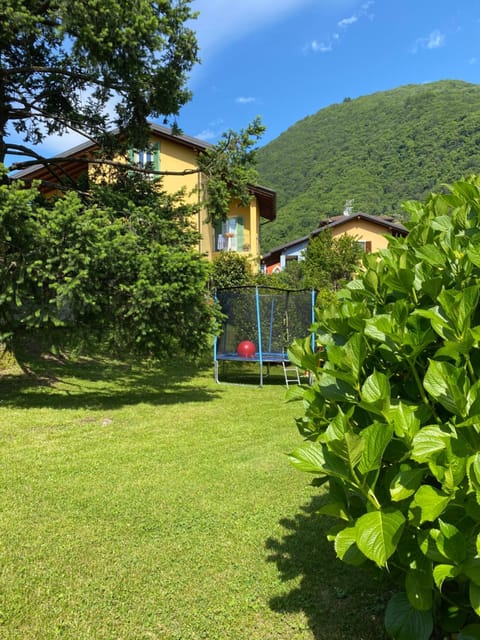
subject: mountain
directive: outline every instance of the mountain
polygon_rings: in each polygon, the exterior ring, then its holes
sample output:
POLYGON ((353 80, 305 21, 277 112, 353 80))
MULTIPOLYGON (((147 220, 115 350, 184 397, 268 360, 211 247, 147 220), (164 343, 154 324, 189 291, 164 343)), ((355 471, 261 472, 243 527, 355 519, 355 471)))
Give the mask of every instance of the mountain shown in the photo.
POLYGON ((480 171, 480 86, 460 81, 447 80, 421 85, 409 85, 355 99, 345 98, 342 104, 334 104, 296 123, 277 138, 258 150, 259 183, 277 190, 277 221, 262 227, 262 252, 267 251, 276 246, 310 233, 324 217, 341 213, 347 200, 353 200, 353 210, 375 215, 386 214, 402 217, 401 202, 412 199, 423 200, 430 191, 439 191, 443 185, 480 171))

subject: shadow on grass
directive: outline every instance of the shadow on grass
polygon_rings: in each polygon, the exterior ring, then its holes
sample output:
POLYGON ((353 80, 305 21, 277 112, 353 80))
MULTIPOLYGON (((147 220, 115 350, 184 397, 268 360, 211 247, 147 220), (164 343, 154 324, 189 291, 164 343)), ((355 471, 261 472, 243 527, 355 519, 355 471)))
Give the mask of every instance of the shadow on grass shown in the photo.
POLYGON ((386 576, 374 570, 347 566, 335 557, 333 545, 326 540, 326 532, 335 522, 316 513, 322 502, 322 497, 316 497, 292 518, 279 521, 286 532, 281 539, 268 539, 265 546, 269 552, 268 561, 275 562, 283 582, 295 580, 295 585, 288 593, 272 598, 269 605, 272 610, 283 614, 303 612, 315 640, 382 640, 386 637, 383 627, 384 610, 393 588, 386 576))
POLYGON ((120 363, 101 358, 94 359, 86 358, 76 361, 64 361, 55 359, 34 363, 34 372, 39 373, 37 377, 24 374, 0 373, 0 403, 4 406, 27 408, 40 408, 71 409, 82 408, 106 410, 141 403, 164 405, 191 402, 207 402, 220 396, 220 391, 214 391, 193 381, 201 371, 200 367, 182 363, 173 363, 163 366, 151 363, 120 363))

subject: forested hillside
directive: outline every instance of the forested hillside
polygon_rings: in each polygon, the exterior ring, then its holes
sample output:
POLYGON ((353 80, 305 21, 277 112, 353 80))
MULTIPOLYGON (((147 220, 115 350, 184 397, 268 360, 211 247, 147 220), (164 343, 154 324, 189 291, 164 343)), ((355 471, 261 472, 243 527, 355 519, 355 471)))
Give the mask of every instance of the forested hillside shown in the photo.
POLYGON ((278 199, 278 216, 276 222, 262 227, 262 251, 267 251, 273 247, 306 234, 317 226, 319 221, 328 215, 342 213, 346 200, 353 200, 353 211, 362 211, 373 215, 386 214, 402 215, 401 202, 410 199, 423 199, 430 191, 441 189, 443 184, 480 171, 480 86, 459 81, 443 81, 422 85, 410 85, 352 100, 346 97, 343 103, 330 106, 298 122, 258 152, 260 183, 276 189, 278 199))

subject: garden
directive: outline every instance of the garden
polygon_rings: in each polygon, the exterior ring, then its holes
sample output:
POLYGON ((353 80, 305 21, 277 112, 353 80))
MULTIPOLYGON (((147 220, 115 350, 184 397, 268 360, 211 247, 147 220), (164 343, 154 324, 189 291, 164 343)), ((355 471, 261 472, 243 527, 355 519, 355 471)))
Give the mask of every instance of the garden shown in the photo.
POLYGON ((351 639, 378 640, 383 638, 383 612, 391 585, 369 571, 346 566, 337 560, 324 535, 329 525, 314 514, 322 498, 308 477, 291 467, 285 454, 299 441, 293 424, 303 407, 286 403, 282 376, 263 387, 214 384, 211 366, 195 368, 179 363, 158 364, 79 358, 66 361, 52 357, 32 363, 37 379, 3 363, 0 379, 0 440, 2 449, 0 537, 1 541, 0 637, 11 639, 131 640, 266 639, 331 640, 351 639))

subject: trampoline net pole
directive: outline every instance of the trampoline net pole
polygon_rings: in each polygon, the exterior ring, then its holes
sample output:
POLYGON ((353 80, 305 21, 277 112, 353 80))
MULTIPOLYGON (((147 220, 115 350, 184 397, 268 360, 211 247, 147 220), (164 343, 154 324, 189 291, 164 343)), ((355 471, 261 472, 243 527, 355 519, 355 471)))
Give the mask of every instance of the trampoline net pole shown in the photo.
POLYGON ((260 387, 263 387, 263 354, 262 341, 261 326, 260 303, 259 289, 257 285, 255 289, 256 301, 256 308, 257 324, 258 342, 260 374, 260 387))

